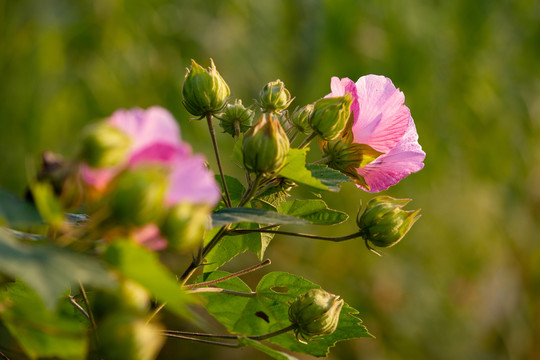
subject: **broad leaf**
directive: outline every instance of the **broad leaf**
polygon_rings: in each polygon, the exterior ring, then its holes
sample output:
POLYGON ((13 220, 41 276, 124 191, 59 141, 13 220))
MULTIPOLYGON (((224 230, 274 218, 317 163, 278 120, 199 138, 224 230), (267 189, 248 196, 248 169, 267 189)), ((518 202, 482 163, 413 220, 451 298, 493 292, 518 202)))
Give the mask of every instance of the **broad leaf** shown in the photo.
POLYGON ((186 307, 187 304, 194 302, 194 298, 190 295, 181 290, 180 286, 175 277, 159 260, 157 254, 130 242, 119 240, 109 246, 105 253, 105 259, 119 271, 124 276, 138 283, 145 288, 154 296, 159 300, 167 303, 167 308, 184 317, 190 317, 190 313, 186 307))
POLYGON ((89 257, 47 245, 32 245, 20 243, 14 239, 4 230, 0 228, 0 271, 14 278, 21 279, 38 293, 49 308, 53 308, 56 304, 58 297, 68 289, 70 285, 77 285, 79 281, 86 284, 105 287, 112 286, 114 282, 109 273, 102 264, 89 257))
POLYGON ((0 189, 0 224, 4 219, 10 226, 21 227, 43 224, 43 221, 36 208, 31 204, 20 199, 16 196, 1 188, 0 189))
POLYGON ((213 227, 236 223, 245 222, 265 224, 304 224, 308 221, 299 218, 267 210, 254 208, 228 208, 217 211, 212 214, 212 225, 213 227))
MULTIPOLYGON (((243 184, 237 179, 228 175, 224 175, 227 187, 231 201, 233 206, 237 206, 243 195, 245 191, 243 184)), ((221 189, 223 189, 222 181, 221 180, 221 176, 215 174, 215 179, 220 185, 221 189)), ((222 200, 219 204, 217 209, 226 208, 222 200)), ((224 189, 222 193, 224 197, 225 195, 224 189)))
POLYGON ((280 175, 294 181, 296 183, 309 186, 319 190, 329 190, 328 186, 312 175, 311 171, 306 166, 306 155, 309 148, 305 148, 303 149, 291 149, 288 154, 285 165, 280 172, 280 175))
MULTIPOLYGON (((207 293, 200 294, 208 300, 206 309, 232 333, 247 335, 261 335, 282 329, 290 325, 288 318, 289 305, 299 296, 312 289, 321 287, 298 276, 282 272, 272 272, 262 278, 257 287, 255 297, 240 297, 227 294, 207 293)), ((340 316, 338 327, 335 332, 330 335, 314 338, 306 344, 300 343, 291 332, 274 337, 266 340, 290 350, 320 357, 327 355, 330 347, 334 346, 336 342, 348 339, 362 337, 372 337, 357 316, 358 311, 344 303, 340 316)), ((227 281, 219 284, 219 286, 227 289, 245 292, 251 291, 248 286, 236 278, 232 282, 227 281)), ((224 276, 222 271, 205 275, 205 280, 215 279, 224 276)))
POLYGON ((29 357, 33 359, 44 358, 84 359, 87 351, 87 318, 81 319, 73 305, 66 299, 61 302, 56 312, 49 311, 43 302, 35 292, 22 282, 17 282, 6 285, 8 286, 0 292, 0 317, 13 336, 19 343, 29 357))
POLYGON ((330 191, 334 192, 338 192, 340 189, 340 185, 343 183, 351 182, 351 178, 347 176, 336 170, 330 168, 324 165, 316 164, 314 165, 307 165, 306 167, 311 173, 313 177, 317 179, 327 187, 330 191))
POLYGON ((273 349, 266 345, 258 341, 253 340, 245 337, 239 337, 239 343, 245 346, 249 346, 254 348, 270 356, 275 359, 280 360, 298 360, 297 358, 290 355, 277 350, 273 349))
POLYGON ((346 213, 331 209, 329 209, 324 201, 319 199, 309 199, 307 200, 296 200, 292 202, 286 202, 281 204, 279 209, 280 211, 289 215, 299 217, 308 221, 314 224, 325 225, 330 225, 342 223, 348 219, 348 215, 346 213))
POLYGON ((63 207, 59 200, 55 195, 51 183, 43 183, 37 182, 31 186, 32 194, 36 203, 36 206, 44 221, 49 224, 54 228, 59 228, 65 219, 63 207))

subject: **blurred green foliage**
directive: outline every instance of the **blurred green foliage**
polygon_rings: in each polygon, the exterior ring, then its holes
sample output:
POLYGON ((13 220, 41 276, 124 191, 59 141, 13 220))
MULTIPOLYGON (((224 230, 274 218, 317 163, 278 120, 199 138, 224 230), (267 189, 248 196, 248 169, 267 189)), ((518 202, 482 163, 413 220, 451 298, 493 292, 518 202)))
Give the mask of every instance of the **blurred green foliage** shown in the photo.
MULTIPOLYGON (((358 310, 370 332, 378 338, 342 342, 331 352, 331 359, 537 359, 540 352, 540 174, 540 2, 534 0, 383 1, 325 0, 270 1, 248 0, 157 0, 153 1, 129 0, 2 0, 0 6, 0 186, 21 194, 42 151, 48 149, 71 157, 77 150, 79 129, 93 120, 108 116, 118 108, 165 106, 180 120, 183 137, 213 162, 212 148, 203 122, 191 122, 181 103, 181 84, 191 57, 207 67, 211 56, 234 94, 248 105, 264 84, 280 77, 296 99, 292 107, 312 102, 328 93, 331 75, 354 79, 369 73, 386 75, 404 92, 427 155, 425 168, 387 191, 391 196, 413 198, 413 208, 421 207, 423 216, 403 241, 379 259, 358 243, 331 244, 284 237, 276 238, 267 253, 274 262, 271 270, 294 271, 338 294, 358 310)), ((162 351, 162 358, 182 352, 184 358, 251 358, 252 352, 218 349, 170 340, 162 351)), ((355 214, 361 200, 365 203, 371 196, 347 185, 339 196, 324 196, 330 207, 355 214)), ((233 140, 224 135, 218 139, 225 155, 232 148, 233 140)), ((354 231, 354 220, 332 230, 332 234, 354 231)), ((229 162, 225 171, 233 175, 237 168, 229 162)), ((315 227, 301 230, 325 232, 315 227)))

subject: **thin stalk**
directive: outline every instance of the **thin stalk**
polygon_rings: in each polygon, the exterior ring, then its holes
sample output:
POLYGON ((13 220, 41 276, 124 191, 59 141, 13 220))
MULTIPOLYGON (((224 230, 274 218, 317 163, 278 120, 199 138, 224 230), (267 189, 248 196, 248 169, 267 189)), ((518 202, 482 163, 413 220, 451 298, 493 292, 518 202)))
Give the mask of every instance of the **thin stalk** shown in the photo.
POLYGON ((95 347, 98 348, 99 346, 99 342, 97 334, 97 326, 95 320, 95 319, 91 310, 89 301, 85 290, 83 285, 81 281, 79 281, 79 286, 83 300, 88 311, 87 312, 88 318, 90 322, 92 329, 93 339, 95 347))
POLYGON ((207 114, 206 116, 209 130, 211 137, 215 153, 217 163, 225 194, 226 199, 225 203, 227 207, 232 207, 232 205, 227 185, 225 179, 220 159, 219 151, 215 134, 215 132, 212 121, 212 114, 207 114))
POLYGON ((258 294, 255 292, 248 292, 250 293, 236 291, 225 289, 214 287, 204 287, 200 288, 197 288, 190 290, 185 291, 188 293, 220 293, 234 295, 244 297, 254 297, 258 294))
POLYGON ((322 163, 324 164, 328 162, 332 159, 332 156, 329 155, 329 156, 324 157, 317 161, 310 163, 309 165, 321 164, 322 163))
POLYGON ((266 334, 254 336, 246 336, 247 338, 255 340, 263 340, 282 334, 287 332, 296 328, 296 324, 292 324, 282 329, 266 334))
POLYGON ((69 299, 70 303, 76 307, 86 318, 90 320, 90 318, 88 312, 80 305, 75 301, 73 296, 71 295, 69 295, 69 299))
POLYGON ((176 338, 193 341, 208 344, 221 346, 228 347, 237 348, 241 346, 239 343, 227 343, 209 340, 202 339, 191 337, 181 335, 172 333, 164 333, 164 335, 169 337, 176 338))
POLYGON ((343 236, 335 237, 322 236, 310 234, 299 233, 277 230, 272 230, 262 228, 258 229, 237 229, 228 231, 225 235, 233 236, 238 235, 242 235, 256 232, 261 233, 267 233, 284 235, 301 237, 320 240, 330 241, 335 242, 339 242, 361 237, 361 233, 359 232, 343 236))
MULTIPOLYGON (((189 332, 170 330, 165 330, 161 332, 167 336, 189 339, 196 339, 192 337, 201 337, 223 339, 238 339, 239 335, 229 335, 209 334, 203 333, 189 332)), ((241 336, 254 340, 264 340, 272 337, 277 336, 292 330, 296 328, 296 324, 292 324, 286 327, 266 334, 259 335, 245 336, 241 336)), ((230 343, 224 343, 230 345, 230 343)), ((202 339, 197 339, 198 340, 204 340, 202 339)), ((218 344, 223 344, 222 342, 218 344)))
POLYGON ((298 149, 301 149, 307 146, 317 135, 315 132, 312 132, 298 147, 298 149))
POLYGON ((241 276, 246 274, 257 270, 270 264, 272 260, 268 259, 258 264, 246 269, 244 269, 229 275, 221 278, 209 281, 193 284, 183 286, 188 289, 192 289, 196 288, 215 284, 232 278, 241 276))

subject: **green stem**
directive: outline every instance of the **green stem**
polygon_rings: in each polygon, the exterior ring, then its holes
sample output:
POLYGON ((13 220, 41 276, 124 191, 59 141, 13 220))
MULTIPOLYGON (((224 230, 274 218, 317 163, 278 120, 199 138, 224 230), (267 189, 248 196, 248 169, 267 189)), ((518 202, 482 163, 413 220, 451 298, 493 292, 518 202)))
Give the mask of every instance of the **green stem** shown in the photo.
POLYGON ((204 287, 200 288, 197 288, 190 290, 185 291, 188 293, 221 293, 239 296, 244 297, 254 297, 258 294, 255 292, 251 292, 249 293, 230 290, 221 288, 213 287, 204 287))
POLYGON ((218 146, 212 121, 212 117, 211 113, 206 115, 209 130, 211 137, 213 146, 220 175, 222 182, 226 200, 225 205, 230 208, 232 205, 227 185, 225 179, 224 174, 221 163, 220 158, 218 146))
POLYGON ((312 132, 298 147, 298 149, 301 149, 307 146, 317 135, 315 132, 312 132))
POLYGON ((332 158, 332 157, 333 156, 329 155, 325 157, 324 157, 317 161, 311 163, 308 165, 314 165, 323 163, 324 164, 328 163, 332 158))
POLYGON ((196 288, 215 284, 232 278, 241 276, 246 274, 257 270, 272 263, 269 258, 261 263, 246 269, 244 269, 224 277, 217 279, 199 283, 187 285, 183 286, 188 289, 192 289, 196 288))
POLYGON ((320 240, 330 241, 335 242, 339 242, 361 237, 361 233, 359 232, 343 236, 335 237, 321 236, 317 235, 300 233, 292 232, 277 230, 271 230, 262 228, 260 229, 238 229, 227 231, 226 235, 233 236, 238 235, 242 235, 256 232, 261 233, 267 233, 284 235, 301 237, 320 240))

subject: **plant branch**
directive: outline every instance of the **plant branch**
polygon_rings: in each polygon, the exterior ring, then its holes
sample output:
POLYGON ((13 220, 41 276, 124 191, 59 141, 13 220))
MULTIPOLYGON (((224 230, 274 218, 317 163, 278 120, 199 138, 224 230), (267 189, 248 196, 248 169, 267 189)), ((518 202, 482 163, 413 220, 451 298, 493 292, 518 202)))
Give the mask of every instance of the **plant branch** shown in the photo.
POLYGON ((284 235, 301 237, 320 240, 330 241, 335 242, 339 242, 361 237, 361 233, 359 232, 343 236, 335 237, 321 236, 317 235, 300 233, 292 232, 277 230, 271 230, 263 228, 258 229, 239 229, 231 230, 227 231, 226 235, 233 236, 238 235, 242 235, 256 232, 261 233, 268 233, 284 235))
POLYGON ((315 132, 312 132, 298 147, 298 149, 301 149, 307 146, 317 135, 315 132))
POLYGON ((258 294, 256 292, 252 292, 248 293, 244 292, 240 292, 226 289, 214 287, 204 287, 200 288, 197 288, 190 290, 185 291, 188 293, 221 293, 239 296, 244 297, 254 297, 258 294))
POLYGON ((211 113, 206 115, 209 130, 211 137, 213 146, 215 153, 216 159, 220 174, 223 186, 223 189, 225 193, 225 205, 230 208, 232 205, 227 185, 225 179, 224 174, 221 163, 220 158, 215 132, 212 121, 212 117, 211 113))
POLYGON ((183 286, 188 289, 191 289, 210 285, 218 283, 235 277, 241 276, 250 272, 256 271, 257 270, 270 264, 272 264, 271 263, 270 259, 268 259, 256 265, 246 269, 244 269, 221 278, 204 282, 193 284, 183 286))

